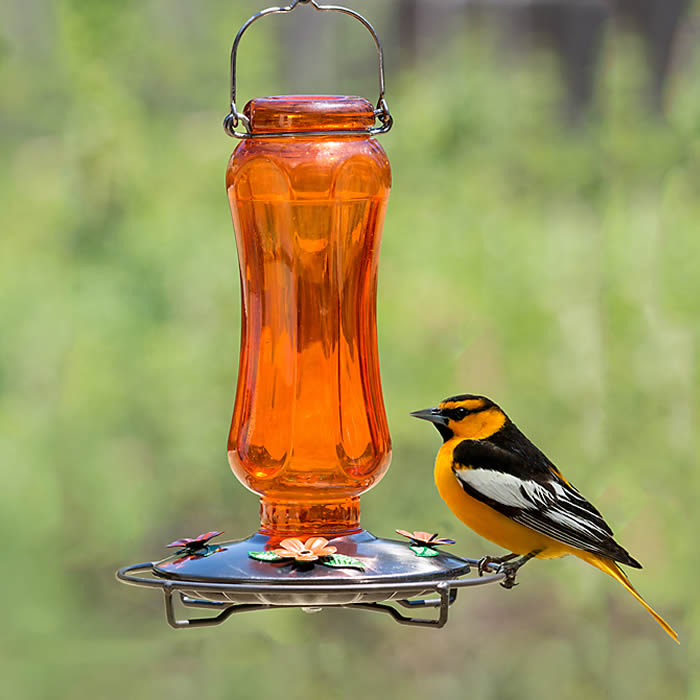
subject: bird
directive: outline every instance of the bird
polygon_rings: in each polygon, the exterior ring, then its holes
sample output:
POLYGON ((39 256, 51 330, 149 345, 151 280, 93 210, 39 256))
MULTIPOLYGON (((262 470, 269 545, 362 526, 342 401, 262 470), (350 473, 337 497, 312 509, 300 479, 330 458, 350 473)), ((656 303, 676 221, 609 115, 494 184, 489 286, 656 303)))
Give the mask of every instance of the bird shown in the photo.
POLYGON ((519 429, 496 403, 484 396, 472 394, 461 394, 445 399, 433 408, 411 412, 411 416, 432 422, 444 440, 435 460, 434 478, 439 494, 456 517, 479 535, 510 551, 508 555, 483 557, 477 565, 480 576, 494 565, 505 575, 501 585, 508 589, 516 585, 516 574, 525 563, 534 558, 549 559, 573 555, 609 575, 625 587, 675 641, 679 642, 677 632, 641 597, 618 564, 641 569, 641 564, 616 542, 611 529, 600 513, 519 429))

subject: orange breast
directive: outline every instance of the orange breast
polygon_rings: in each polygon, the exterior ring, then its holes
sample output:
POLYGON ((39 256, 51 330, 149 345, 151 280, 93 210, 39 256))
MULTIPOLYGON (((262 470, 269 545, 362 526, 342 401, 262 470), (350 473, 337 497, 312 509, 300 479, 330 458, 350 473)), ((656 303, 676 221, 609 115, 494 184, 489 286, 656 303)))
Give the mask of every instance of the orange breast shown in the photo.
POLYGON ((452 454, 455 444, 461 439, 454 439, 445 443, 438 453, 434 470, 435 483, 442 498, 456 517, 481 536, 511 552, 523 555, 537 549, 543 550, 537 557, 546 559, 559 557, 576 552, 574 549, 512 520, 490 507, 468 495, 461 486, 452 469, 452 454))

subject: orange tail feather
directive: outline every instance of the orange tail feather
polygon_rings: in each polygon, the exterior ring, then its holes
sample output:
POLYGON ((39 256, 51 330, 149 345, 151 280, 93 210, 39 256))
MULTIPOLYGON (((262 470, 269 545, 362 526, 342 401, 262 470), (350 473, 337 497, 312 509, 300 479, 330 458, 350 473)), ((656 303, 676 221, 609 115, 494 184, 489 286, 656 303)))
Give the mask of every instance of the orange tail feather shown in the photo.
POLYGON ((622 584, 639 602, 659 624, 669 636, 679 643, 678 635, 668 623, 648 604, 635 589, 629 581, 624 573, 614 561, 588 552, 581 552, 578 556, 582 559, 610 576, 622 584))

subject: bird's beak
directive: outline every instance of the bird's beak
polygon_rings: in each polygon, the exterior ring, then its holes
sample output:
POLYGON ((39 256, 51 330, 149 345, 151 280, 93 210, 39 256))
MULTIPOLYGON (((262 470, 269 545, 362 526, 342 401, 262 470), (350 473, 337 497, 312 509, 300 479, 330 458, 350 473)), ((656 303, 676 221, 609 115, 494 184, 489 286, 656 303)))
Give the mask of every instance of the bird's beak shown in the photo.
POLYGON ((446 416, 442 415, 439 408, 431 408, 412 412, 409 414, 414 417, 426 420, 435 424, 443 425, 447 425, 449 420, 446 416))

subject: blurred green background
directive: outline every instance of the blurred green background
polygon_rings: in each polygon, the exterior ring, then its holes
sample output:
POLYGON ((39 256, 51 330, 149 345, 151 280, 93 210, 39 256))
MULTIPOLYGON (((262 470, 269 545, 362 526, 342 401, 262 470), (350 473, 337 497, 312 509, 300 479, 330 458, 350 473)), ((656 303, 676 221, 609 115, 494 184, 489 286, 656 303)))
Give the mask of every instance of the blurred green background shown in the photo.
MULTIPOLYGON (((257 505, 229 471, 224 450, 236 380, 240 305, 236 251, 222 177, 233 142, 224 135, 230 46, 236 30, 260 4, 251 2, 11 0, 0 7, 0 504, 4 609, 0 647, 1 695, 16 700, 67 698, 346 698, 615 699, 700 698, 700 606, 697 601, 700 474, 697 461, 700 291, 700 56, 694 46, 700 23, 697 2, 679 19, 661 102, 645 57, 645 34, 613 9, 582 44, 597 51, 561 58, 577 42, 521 8, 458 3, 347 1, 374 21, 387 46, 388 97, 397 125, 382 141, 395 173, 380 263, 379 332, 385 398, 394 444, 393 466, 380 484, 363 498, 363 524, 386 537, 397 527, 435 531, 457 538, 456 552, 475 557, 498 550, 462 527, 439 501, 430 472, 440 436, 406 415, 456 392, 477 392, 492 396, 607 516, 623 544, 647 566, 631 580, 681 634, 677 647, 619 585, 575 559, 532 563, 512 593, 493 587, 462 594, 443 631, 407 629, 371 613, 327 610, 313 617, 296 610, 243 615, 218 628, 176 633, 165 625, 160 595, 116 584, 116 567, 162 556, 170 539, 217 528, 236 538, 256 529, 257 505), (577 60, 595 76, 593 90, 576 90, 577 60)), ((247 34, 239 56, 241 97, 299 91, 376 94, 373 49, 361 26, 300 8, 293 16, 264 20, 247 34)))

